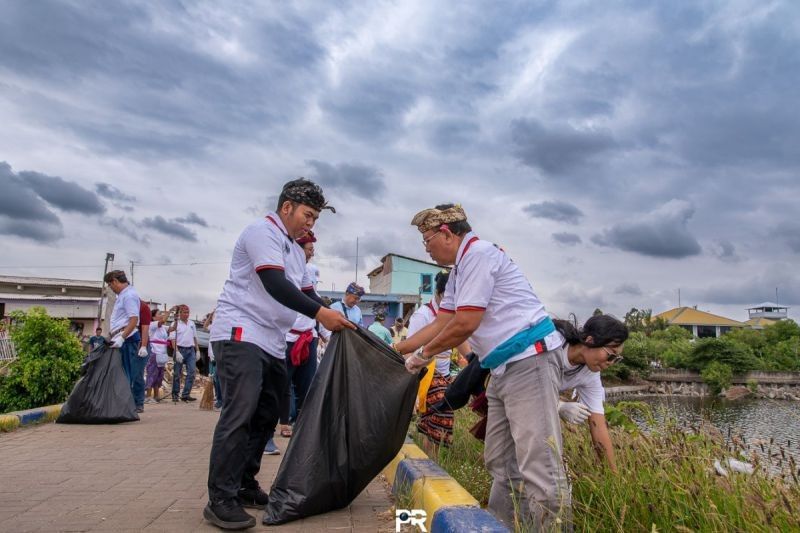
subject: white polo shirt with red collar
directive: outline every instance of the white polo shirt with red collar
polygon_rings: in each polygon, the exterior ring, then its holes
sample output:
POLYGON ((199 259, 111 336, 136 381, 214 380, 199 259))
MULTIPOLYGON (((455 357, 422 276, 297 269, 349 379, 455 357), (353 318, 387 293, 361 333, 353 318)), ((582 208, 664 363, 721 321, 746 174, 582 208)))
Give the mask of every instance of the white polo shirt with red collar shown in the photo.
MULTIPOLYGON (((408 336, 410 337, 420 330, 434 321, 439 311, 439 307, 434 298, 427 303, 420 306, 412 315, 409 320, 408 331, 408 336)), ((442 376, 450 376, 450 360, 451 350, 446 350, 436 355, 436 369, 442 376)))
POLYGON ((229 276, 224 285, 210 333, 210 341, 230 340, 253 343, 272 356, 281 359, 285 358, 286 336, 297 316, 297 312, 281 304, 268 294, 259 277, 258 272, 265 269, 278 269, 284 271, 287 279, 301 290, 313 288, 306 267, 305 255, 302 248, 289 236, 285 227, 276 213, 270 213, 264 219, 256 221, 245 228, 238 239, 234 248, 229 276))
MULTIPOLYGON (((439 311, 443 313, 454 313, 458 310, 482 310, 484 314, 480 324, 469 339, 472 348, 481 361, 498 345, 549 316, 544 306, 534 292, 530 283, 506 253, 488 241, 481 240, 472 232, 468 232, 464 237, 457 253, 455 265, 449 277, 439 311)), ((536 355, 536 349, 532 346, 491 371, 493 375, 502 375, 508 363, 536 355)), ((548 351, 562 346, 564 340, 561 334, 555 331, 544 338, 548 351)))

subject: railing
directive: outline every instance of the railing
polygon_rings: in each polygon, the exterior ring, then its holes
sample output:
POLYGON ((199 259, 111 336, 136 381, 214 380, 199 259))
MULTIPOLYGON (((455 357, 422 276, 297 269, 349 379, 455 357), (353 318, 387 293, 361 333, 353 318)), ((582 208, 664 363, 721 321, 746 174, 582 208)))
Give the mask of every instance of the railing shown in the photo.
POLYGON ((0 361, 7 360, 11 360, 16 359, 16 354, 13 342, 9 337, 7 332, 3 331, 0 331, 0 361))
MULTIPOLYGON (((800 372, 782 372, 752 371, 732 376, 732 382, 735 384, 745 384, 749 381, 753 381, 764 384, 768 383, 783 384, 800 384, 800 372)), ((646 379, 650 381, 673 382, 703 382, 699 373, 687 370, 675 369, 653 369, 646 379)))

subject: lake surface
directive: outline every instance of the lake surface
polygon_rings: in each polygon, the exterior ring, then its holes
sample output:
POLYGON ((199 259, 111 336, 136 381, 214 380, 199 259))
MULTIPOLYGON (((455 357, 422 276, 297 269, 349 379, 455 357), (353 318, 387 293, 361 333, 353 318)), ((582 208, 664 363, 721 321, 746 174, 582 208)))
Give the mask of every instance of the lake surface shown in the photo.
MULTIPOLYGON (((800 464, 800 402, 771 400, 767 399, 745 399, 730 401, 724 399, 691 397, 654 395, 655 396, 631 396, 623 397, 616 401, 641 401, 650 405, 657 421, 662 422, 667 418, 673 418, 683 425, 696 427, 703 422, 710 423, 722 432, 727 440, 740 435, 746 444, 762 456, 767 455, 761 451, 760 441, 768 450, 770 439, 774 439, 772 453, 779 453, 779 445, 800 464)), ((640 417, 633 416, 641 426, 645 421, 640 417)))

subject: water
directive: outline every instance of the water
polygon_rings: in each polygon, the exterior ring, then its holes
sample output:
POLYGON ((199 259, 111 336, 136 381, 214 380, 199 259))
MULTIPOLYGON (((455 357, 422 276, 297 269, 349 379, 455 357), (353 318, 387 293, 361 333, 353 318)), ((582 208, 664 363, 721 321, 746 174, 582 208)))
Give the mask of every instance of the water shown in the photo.
MULTIPOLYGON (((650 405, 657 421, 662 422, 669 417, 674 419, 683 425, 696 427, 703 422, 710 423, 719 430, 729 442, 735 436, 740 436, 749 449, 755 451, 764 458, 767 454, 762 452, 759 442, 768 450, 770 441, 774 438, 773 453, 779 453, 779 445, 800 464, 800 403, 796 402, 764 399, 745 399, 730 401, 724 399, 660 395, 658 396, 629 396, 620 400, 641 401, 650 405)), ((774 464, 781 459, 773 456, 773 470, 781 466, 774 464)), ((642 417, 633 416, 637 423, 644 424, 642 417)))

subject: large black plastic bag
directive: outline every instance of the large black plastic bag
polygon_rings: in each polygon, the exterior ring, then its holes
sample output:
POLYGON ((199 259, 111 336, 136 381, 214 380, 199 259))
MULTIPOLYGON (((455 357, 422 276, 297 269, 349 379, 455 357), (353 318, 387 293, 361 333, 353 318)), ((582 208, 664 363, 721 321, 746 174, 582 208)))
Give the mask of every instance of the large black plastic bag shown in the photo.
POLYGON ((342 508, 350 504, 398 453, 406 437, 420 378, 405 371, 403 358, 365 329, 354 331, 348 329, 333 335, 304 403, 287 450, 271 489, 263 523, 274 525, 342 508))
POLYGON ((92 351, 83 364, 81 371, 83 375, 75 385, 69 397, 62 407, 60 415, 56 421, 58 423, 92 424, 107 424, 139 420, 128 380, 123 370, 120 351, 107 346, 100 346, 92 351))

